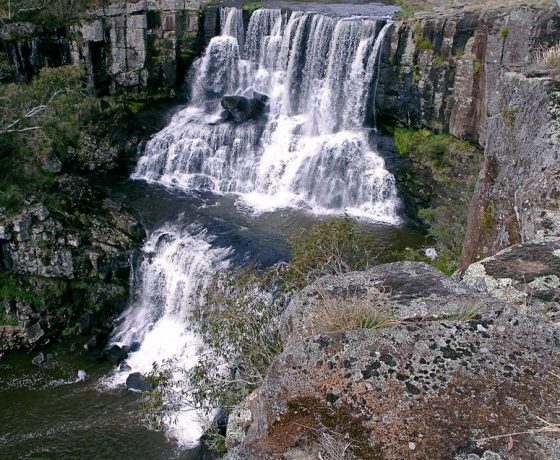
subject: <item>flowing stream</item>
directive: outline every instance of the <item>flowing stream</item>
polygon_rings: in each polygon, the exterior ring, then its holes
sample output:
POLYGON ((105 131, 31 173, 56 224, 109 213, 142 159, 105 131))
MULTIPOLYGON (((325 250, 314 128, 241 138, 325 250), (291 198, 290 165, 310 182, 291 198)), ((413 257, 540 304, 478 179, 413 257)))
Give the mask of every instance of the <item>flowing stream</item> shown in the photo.
MULTIPOLYGON (((372 15, 344 17, 316 12, 259 9, 245 24, 241 9, 223 7, 220 12, 221 34, 210 41, 203 56, 194 63, 190 103, 174 115, 169 125, 143 145, 131 183, 114 187, 113 193, 139 211, 149 235, 134 273, 130 305, 122 315, 110 341, 114 344, 134 346, 122 370, 75 364, 62 381, 50 379, 48 392, 66 394, 64 388, 72 388, 68 401, 76 411, 61 428, 59 438, 40 423, 32 434, 22 431, 0 439, 0 450, 14 437, 21 448, 33 435, 44 445, 46 440, 80 439, 79 424, 98 423, 100 436, 115 427, 110 448, 117 454, 99 458, 149 458, 169 458, 197 444, 204 427, 201 415, 187 404, 170 416, 166 435, 182 448, 171 454, 168 440, 131 423, 133 410, 120 409, 111 415, 111 405, 121 401, 127 409, 135 396, 122 389, 130 372, 148 373, 154 365, 171 361, 186 371, 193 367, 206 346, 187 320, 214 272, 237 266, 250 260, 265 266, 287 258, 286 238, 324 216, 347 214, 361 219, 376 235, 379 252, 422 244, 422 236, 402 225, 401 204, 393 175, 388 171, 374 141, 374 101, 380 49, 391 25, 385 17, 372 15), (252 104, 258 100, 262 110, 239 123, 226 118, 221 105, 222 97, 233 95, 252 104), (75 406, 90 407, 94 400, 106 416, 95 418, 75 406), (87 366, 87 382, 73 382, 76 366, 87 366), (156 445, 161 457, 148 452, 156 445), (131 442, 132 433, 143 440, 131 442)), ((21 396, 23 412, 31 416, 37 407, 52 411, 40 398, 48 388, 40 385, 21 396)), ((91 442, 68 450, 76 458, 94 458, 91 442)), ((31 443, 26 456, 35 458, 31 443)), ((184 380, 184 374, 178 372, 173 379, 184 380)))

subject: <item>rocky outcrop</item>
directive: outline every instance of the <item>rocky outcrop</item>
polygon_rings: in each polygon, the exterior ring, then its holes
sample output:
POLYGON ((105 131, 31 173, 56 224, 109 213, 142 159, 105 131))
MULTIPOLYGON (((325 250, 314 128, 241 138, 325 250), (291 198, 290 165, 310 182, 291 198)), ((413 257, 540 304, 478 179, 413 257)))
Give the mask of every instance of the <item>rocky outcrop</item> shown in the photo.
POLYGON ((435 130, 448 132, 458 138, 470 140, 484 146, 489 132, 487 110, 498 94, 496 90, 503 73, 508 70, 520 70, 530 66, 534 49, 538 46, 550 46, 560 40, 560 17, 557 9, 544 10, 527 7, 514 10, 447 12, 420 16, 416 19, 396 22, 381 54, 380 71, 375 101, 378 123, 397 124, 418 128, 427 127, 435 130))
POLYGON ((53 205, 47 206, 42 201, 31 202, 16 216, 0 216, 0 243, 2 250, 0 273, 2 283, 0 324, 5 324, 0 339, 0 351, 38 345, 47 342, 63 330, 70 335, 95 336, 96 344, 101 345, 111 326, 106 320, 122 310, 128 300, 129 272, 133 252, 143 237, 143 231, 136 220, 120 205, 95 192, 84 179, 63 175, 58 181, 58 192, 49 198, 53 205))
POLYGON ((474 315, 484 311, 492 311, 504 307, 499 300, 479 294, 471 289, 456 282, 425 264, 409 262, 399 262, 377 266, 365 272, 354 272, 341 276, 327 276, 321 278, 304 289, 291 301, 282 316, 280 329, 284 342, 299 340, 314 334, 312 324, 314 315, 321 303, 331 299, 342 302, 348 300, 367 299, 373 309, 375 300, 373 296, 381 294, 382 299, 376 306, 384 317, 396 322, 419 318, 432 320, 462 317, 470 313, 474 315))
POLYGON ((511 305, 451 280, 446 280, 424 264, 388 264, 362 274, 362 290, 356 274, 325 278, 306 289, 292 303, 305 311, 297 320, 292 319, 297 308, 288 309, 289 325, 284 352, 273 362, 263 384, 233 413, 228 426, 229 459, 249 459, 314 458, 326 448, 321 439, 343 440, 350 458, 471 458, 530 458, 553 458, 560 447, 560 442, 553 434, 536 431, 548 422, 558 423, 554 408, 560 399, 558 376, 548 371, 560 366, 560 330, 544 316, 524 313, 511 305), (306 337, 296 325, 317 302, 312 291, 320 286, 336 295, 358 298, 375 283, 386 283, 388 298, 398 305, 402 313, 391 327, 336 332, 306 337), (472 303, 479 306, 466 315, 460 313, 457 306, 466 307, 472 303), (528 432, 522 436, 509 437, 509 433, 528 432))
POLYGON ((538 312, 548 317, 553 321, 560 321, 560 239, 551 241, 527 243, 510 247, 491 257, 482 260, 469 266, 465 272, 462 280, 464 284, 514 305, 520 309, 529 312, 538 312))
MULTIPOLYGON (((152 88, 156 87, 175 88, 181 85, 187 66, 200 51, 204 34, 203 27, 205 23, 201 15, 202 2, 198 0, 158 0, 154 1, 126 2, 109 6, 93 13, 78 26, 73 27, 73 31, 82 37, 82 41, 74 42, 72 55, 74 61, 84 60, 88 68, 88 72, 98 88, 106 88, 112 93, 123 90, 152 88)), ((212 35, 217 32, 214 27, 212 35)))
POLYGON ((28 79, 43 67, 53 67, 70 64, 84 63, 88 70, 88 76, 99 91, 113 94, 122 92, 165 89, 174 90, 181 87, 188 67, 201 51, 204 43, 217 33, 217 7, 209 7, 205 13, 202 9, 204 2, 199 0, 143 0, 113 4, 99 10, 88 13, 71 25, 51 30, 37 27, 32 24, 9 24, 0 28, 0 38, 18 79, 28 79))
POLYGON ((560 236, 560 79, 545 74, 539 75, 512 73, 503 73, 496 89, 496 97, 488 109, 488 125, 489 133, 485 152, 484 167, 479 178, 471 204, 467 231, 462 258, 462 268, 478 259, 494 254, 500 250, 513 244, 545 239, 560 236))

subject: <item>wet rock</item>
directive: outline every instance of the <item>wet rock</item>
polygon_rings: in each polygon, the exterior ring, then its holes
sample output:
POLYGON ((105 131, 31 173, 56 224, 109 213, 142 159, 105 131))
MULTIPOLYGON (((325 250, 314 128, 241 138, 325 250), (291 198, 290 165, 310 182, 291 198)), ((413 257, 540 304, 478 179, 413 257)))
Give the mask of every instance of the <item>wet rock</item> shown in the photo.
MULTIPOLYGON (((415 458, 446 458, 460 452, 472 453, 503 450, 504 439, 482 439, 510 432, 527 431, 539 425, 537 419, 553 420, 555 406, 560 397, 558 378, 547 371, 560 366, 560 348, 552 344, 560 343, 560 331, 540 316, 523 316, 513 308, 490 320, 454 321, 428 321, 373 330, 349 331, 311 337, 299 342, 290 342, 283 352, 272 364, 262 385, 242 406, 244 413, 230 420, 227 433, 245 434, 245 438, 228 458, 243 458, 242 454, 251 453, 247 458, 277 458, 316 430, 329 429, 351 438, 357 458, 409 458, 413 442, 415 458)), ((560 446, 560 441, 550 436, 544 443, 537 434, 516 438, 516 448, 528 458, 551 458, 560 446)), ((237 443, 230 437, 229 445, 237 443)))
POLYGON ((106 359, 116 366, 118 365, 128 357, 128 353, 122 348, 117 345, 114 345, 104 351, 104 355, 106 359))
POLYGON ((99 340, 99 338, 95 335, 93 335, 86 343, 84 346, 84 349, 89 352, 96 350, 99 346, 100 345, 99 340))
POLYGON ((266 111, 268 98, 265 94, 256 93, 252 98, 250 98, 243 96, 226 96, 222 97, 221 102, 222 107, 230 114, 224 118, 227 119, 231 118, 237 123, 241 123, 249 120, 258 118, 266 111))
POLYGON ((149 382, 143 374, 139 372, 134 372, 129 375, 126 380, 126 387, 130 390, 142 392, 149 391, 153 389, 153 385, 149 382))
POLYGON ((370 299, 372 311, 384 317, 399 321, 424 321, 473 315, 493 316, 507 306, 495 298, 481 294, 465 285, 453 280, 426 264, 413 262, 398 262, 378 266, 366 272, 354 272, 339 276, 325 276, 304 289, 294 297, 283 314, 280 323, 280 330, 284 342, 299 340, 315 333, 312 326, 313 318, 320 304, 327 300, 338 299, 342 302, 354 299, 370 299), (381 293, 381 301, 378 300, 377 293, 381 293))
POLYGON ((124 346, 123 349, 130 353, 133 353, 139 350, 141 346, 141 343, 137 341, 133 341, 129 346, 124 346))
POLYGON ((32 360, 32 364, 39 366, 43 365, 46 361, 46 358, 43 352, 41 352, 35 356, 32 360))
POLYGON ((30 344, 34 344, 38 342, 45 334, 40 324, 39 323, 35 323, 24 329, 27 340, 30 344))
POLYGON ((78 325, 78 332, 81 336, 82 335, 88 334, 91 330, 93 325, 93 314, 89 312, 81 316, 78 325))

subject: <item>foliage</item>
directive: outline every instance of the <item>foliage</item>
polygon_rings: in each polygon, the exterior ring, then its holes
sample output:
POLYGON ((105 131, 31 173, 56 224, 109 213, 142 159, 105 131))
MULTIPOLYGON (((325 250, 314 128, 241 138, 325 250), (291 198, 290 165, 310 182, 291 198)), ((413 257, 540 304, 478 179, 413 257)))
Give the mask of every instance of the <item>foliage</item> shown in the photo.
POLYGON ((194 323, 210 348, 190 374, 189 379, 193 389, 192 395, 197 406, 208 408, 220 406, 228 409, 237 404, 260 385, 271 362, 282 350, 276 323, 282 303, 278 298, 278 282, 277 271, 273 269, 263 272, 250 267, 237 269, 231 272, 221 272, 216 275, 206 290, 205 302, 193 311, 194 323))
POLYGON ((112 3, 118 3, 118 0, 0 0, 0 18, 5 20, 22 21, 27 21, 50 29, 64 26, 76 20, 86 11, 108 5, 112 3))
POLYGON ((504 40, 508 37, 509 33, 509 29, 505 27, 500 30, 499 35, 502 40, 504 40))
POLYGON ((247 3, 243 4, 243 10, 248 12, 250 16, 254 11, 255 11, 261 8, 262 8, 262 2, 260 1, 252 1, 247 3))
POLYGON ((35 306, 41 305, 42 301, 41 297, 27 289, 16 275, 0 272, 0 300, 7 301, 18 299, 24 303, 35 306))
POLYGON ((445 156, 448 152, 450 145, 453 140, 452 136, 441 134, 435 134, 425 128, 417 131, 406 128, 395 128, 394 135, 396 148, 401 156, 407 156, 414 154, 433 161, 437 164, 442 164, 445 156))
POLYGON ((409 158, 415 166, 415 170, 424 172, 425 177, 414 183, 414 187, 422 189, 432 189, 432 197, 418 212, 419 216, 428 226, 428 231, 434 242, 439 256, 433 263, 428 257, 408 253, 399 255, 408 260, 421 260, 431 264, 446 274, 452 274, 456 269, 461 252, 467 224, 468 208, 480 166, 481 151, 476 147, 447 135, 433 133, 425 129, 416 131, 411 129, 395 128, 394 133, 395 145, 400 155, 409 158))
POLYGON ((83 125, 94 119, 99 110, 98 102, 85 84, 83 69, 77 66, 68 66, 57 68, 46 68, 28 84, 8 84, 0 86, 0 160, 3 166, 0 176, 0 207, 4 207, 9 213, 17 209, 28 195, 39 195, 50 189, 55 179, 55 175, 42 165, 54 158, 64 163, 70 146, 76 146, 83 125))
POLYGON ((283 281, 287 289, 300 289, 322 276, 331 274, 338 275, 349 271, 366 269, 377 260, 377 254, 374 254, 372 249, 373 245, 372 234, 350 218, 346 217, 321 222, 291 238, 289 242, 289 246, 292 252, 292 257, 283 276, 283 281))

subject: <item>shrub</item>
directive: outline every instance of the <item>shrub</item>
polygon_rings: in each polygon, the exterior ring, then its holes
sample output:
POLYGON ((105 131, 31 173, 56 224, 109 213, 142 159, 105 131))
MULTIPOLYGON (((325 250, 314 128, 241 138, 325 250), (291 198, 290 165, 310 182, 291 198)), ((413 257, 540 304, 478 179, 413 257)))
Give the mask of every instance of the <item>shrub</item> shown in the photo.
POLYGON ((373 251, 373 235, 348 217, 321 222, 291 238, 289 242, 289 246, 292 252, 292 257, 282 277, 287 290, 300 289, 322 276, 332 274, 336 275, 355 270, 363 270, 374 264, 378 257, 373 251))
POLYGON ((441 134, 435 134, 426 129, 416 130, 405 128, 395 128, 394 134, 395 144, 397 150, 401 156, 407 156, 414 154, 433 161, 437 164, 441 164, 446 154, 448 153, 450 145, 453 141, 452 136, 441 134))
POLYGON ((347 331, 361 329, 375 329, 388 326, 396 323, 391 312, 391 302, 386 294, 379 290, 369 290, 366 295, 359 297, 331 297, 323 294, 321 301, 315 308, 310 324, 311 335, 328 333, 340 331, 347 331))
POLYGON ((535 63, 540 67, 555 68, 560 68, 560 43, 555 45, 548 48, 544 47, 541 47, 536 51, 534 59, 535 63))
POLYGON ((501 29, 499 33, 499 37, 503 40, 504 40, 508 37, 509 33, 509 29, 504 27, 504 28, 501 29))

